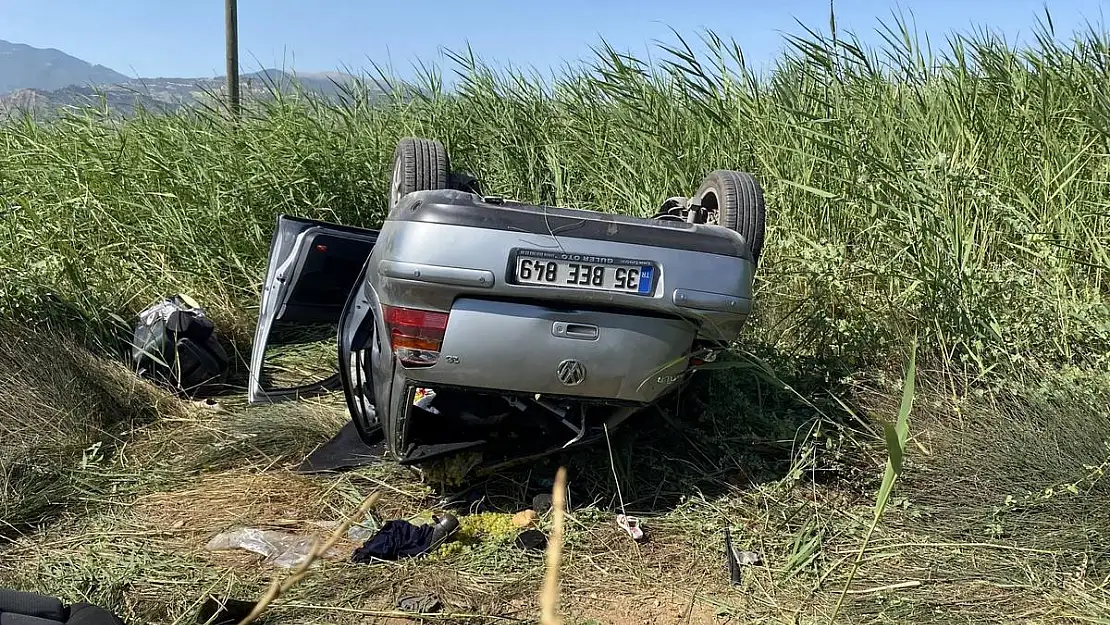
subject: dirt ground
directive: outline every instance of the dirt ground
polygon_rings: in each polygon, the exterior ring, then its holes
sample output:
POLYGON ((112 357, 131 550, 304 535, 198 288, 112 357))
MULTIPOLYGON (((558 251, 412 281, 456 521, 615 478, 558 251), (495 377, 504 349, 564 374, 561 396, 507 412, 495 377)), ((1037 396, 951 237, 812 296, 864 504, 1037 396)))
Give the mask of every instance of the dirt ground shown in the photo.
MULTIPOLYGON (((212 537, 228 529, 242 526, 324 538, 342 520, 334 512, 336 490, 343 487, 339 478, 307 477, 281 470, 261 472, 234 470, 205 476, 188 488, 153 493, 138 498, 132 507, 134 531, 156 537, 161 549, 169 550, 199 565, 231 571, 243 578, 263 578, 288 573, 264 562, 262 557, 242 550, 210 551, 204 547, 212 537)), ((560 605, 570 622, 626 624, 655 623, 709 624, 730 622, 728 615, 719 616, 711 604, 697 599, 699 594, 729 593, 722 565, 716 579, 704 579, 693 588, 674 565, 683 558, 663 530, 659 539, 636 545, 613 524, 605 530, 593 529, 608 546, 599 553, 571 553, 576 562, 565 570, 560 605), (624 567, 610 568, 611 560, 624 560, 624 567), (639 571, 630 575, 627 566, 639 571)), ((446 613, 494 607, 465 588, 467 580, 449 574, 451 560, 433 557, 410 568, 422 581, 403 583, 404 592, 436 594, 446 613)), ((531 594, 522 589, 510 600, 501 602, 502 614, 539 614, 538 585, 531 594)), ((328 567, 357 568, 346 562, 360 542, 344 538, 335 547, 317 573, 326 579, 329 575, 328 567)), ((397 494, 387 489, 382 508, 399 517, 428 514, 426 510, 397 501, 397 494)), ((366 597, 361 610, 395 611, 389 596, 366 597)), ((394 623, 413 622, 405 617, 364 615, 373 622, 394 623)), ((539 582, 543 561, 532 553, 530 579, 539 582)), ((550 514, 540 519, 540 527, 549 526, 550 514)), ((484 513, 483 519, 496 519, 497 513, 484 513)), ((501 541, 502 550, 513 548, 501 541)))

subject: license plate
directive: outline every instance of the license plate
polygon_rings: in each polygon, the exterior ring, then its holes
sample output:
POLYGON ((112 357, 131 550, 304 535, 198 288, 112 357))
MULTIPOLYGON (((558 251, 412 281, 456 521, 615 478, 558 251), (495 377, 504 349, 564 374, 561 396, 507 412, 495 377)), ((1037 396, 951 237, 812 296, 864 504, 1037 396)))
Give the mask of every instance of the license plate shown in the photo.
POLYGON ((530 250, 516 250, 513 266, 513 281, 519 284, 595 290, 643 295, 650 294, 654 289, 655 266, 649 261, 582 255, 567 253, 530 250))

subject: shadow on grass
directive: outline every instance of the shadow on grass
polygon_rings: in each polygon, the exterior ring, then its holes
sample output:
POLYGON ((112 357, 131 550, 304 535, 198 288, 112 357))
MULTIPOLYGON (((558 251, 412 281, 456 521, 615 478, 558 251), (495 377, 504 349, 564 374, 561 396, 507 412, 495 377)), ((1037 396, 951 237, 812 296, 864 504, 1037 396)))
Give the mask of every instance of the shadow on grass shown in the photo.
MULTIPOLYGON (((155 302, 146 302, 126 310, 112 310, 105 301, 97 304, 76 302, 47 291, 42 291, 29 297, 18 309, 18 322, 29 324, 48 319, 50 327, 63 329, 76 345, 87 349, 95 355, 130 367, 132 344, 138 312, 155 302)), ((267 389, 289 388, 323 379, 336 372, 335 324, 283 324, 279 322, 272 328, 267 355, 267 365, 262 370, 261 383, 267 389)), ((230 358, 229 367, 223 380, 211 383, 198 391, 197 396, 221 398, 245 393, 248 387, 250 358, 253 335, 245 333, 240 323, 232 327, 218 323, 215 330, 218 341, 230 358)))
POLYGON ((784 364, 774 379, 745 370, 703 371, 681 394, 633 417, 610 435, 612 459, 605 441, 493 474, 451 495, 458 505, 514 512, 531 507, 536 496, 550 494, 557 466, 568 467, 570 506, 592 505, 615 512, 625 511, 636 515, 663 515, 695 497, 712 499, 791 477, 847 484, 858 479, 860 471, 851 461, 838 460, 838 448, 857 442, 856 434, 845 434, 858 424, 831 394, 843 395, 829 380, 836 379, 826 362, 806 361, 786 365, 785 359, 772 353, 766 361, 784 364), (614 474, 619 478, 619 494, 614 474))
MULTIPOLYGON (((774 369, 774 374, 751 368, 704 371, 682 394, 636 416, 612 433, 612 461, 604 439, 590 446, 499 472, 468 484, 465 493, 451 497, 463 508, 475 499, 503 512, 530 508, 536 495, 551 493, 551 481, 558 465, 568 466, 571 478, 571 506, 595 505, 605 510, 625 512, 647 516, 665 513, 698 496, 709 500, 793 477, 838 482, 859 489, 858 454, 838 454, 838 449, 853 442, 853 419, 831 395, 848 396, 835 385, 841 374, 835 363, 792 359, 769 348, 758 348, 757 354, 774 369)), ((292 456, 310 451, 313 441, 324 442, 337 414, 346 412, 343 406, 317 410, 293 405, 271 411, 250 410, 221 417, 210 446, 193 458, 209 468, 258 459, 296 461, 292 456), (282 425, 278 416, 289 416, 290 423, 282 425)), ((71 306, 63 306, 53 314, 85 329, 84 339, 118 346, 121 334, 130 330, 122 321, 93 323, 71 306)), ((81 460, 82 450, 95 441, 112 441, 117 424, 107 424, 93 435, 50 444, 66 450, 63 468, 81 460)), ((156 417, 158 410, 147 405, 98 404, 97 412, 121 416, 123 429, 156 417)), ((333 330, 298 329, 293 337, 279 327, 274 344, 301 345, 326 338, 333 330)), ((241 393, 246 381, 246 359, 233 358, 232 381, 222 395, 241 393)), ((25 504, 17 513, 21 518, 41 520, 48 511, 25 504)), ((303 364, 294 348, 289 360, 293 368, 303 364)), ((46 393, 56 400, 66 395, 59 390, 46 393)), ((229 354, 248 353, 230 344, 229 354)), ((41 343, 34 348, 48 354, 51 348, 41 343)), ((67 495, 53 498, 65 505, 67 495)), ((88 415, 75 417, 96 424, 88 415)), ((60 489, 71 488, 59 480, 60 489)))
MULTIPOLYGON (((272 327, 258 381, 265 391, 287 390, 323 381, 337 372, 337 326, 333 324, 320 324, 307 326, 302 324, 283 324, 279 322, 272 327)), ((222 382, 206 386, 200 396, 217 398, 245 394, 249 385, 251 348, 253 340, 237 340, 237 336, 221 333, 217 326, 218 339, 230 358, 229 367, 222 382)), ((127 327, 118 332, 115 341, 119 348, 118 358, 128 360, 132 328, 127 327)))
MULTIPOLYGON (((71 343, 70 349, 84 349, 99 358, 131 367, 132 346, 138 313, 156 301, 135 302, 121 307, 118 302, 101 301, 92 293, 87 301, 77 301, 41 287, 36 292, 25 294, 20 301, 6 302, 6 316, 11 327, 40 328, 47 332, 62 332, 71 343)), ((251 338, 239 328, 217 323, 215 331, 219 342, 230 358, 230 366, 225 382, 204 389, 204 396, 221 397, 246 391, 251 338)))

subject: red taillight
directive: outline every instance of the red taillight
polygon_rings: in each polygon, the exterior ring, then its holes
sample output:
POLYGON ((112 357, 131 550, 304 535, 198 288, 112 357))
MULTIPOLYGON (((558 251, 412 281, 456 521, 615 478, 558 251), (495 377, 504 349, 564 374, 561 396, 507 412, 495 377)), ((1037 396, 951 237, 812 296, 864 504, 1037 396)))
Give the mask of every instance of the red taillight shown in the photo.
POLYGON ((389 331, 392 350, 404 366, 430 366, 438 361, 440 350, 447 326, 449 314, 440 312, 387 306, 383 306, 384 321, 389 331))

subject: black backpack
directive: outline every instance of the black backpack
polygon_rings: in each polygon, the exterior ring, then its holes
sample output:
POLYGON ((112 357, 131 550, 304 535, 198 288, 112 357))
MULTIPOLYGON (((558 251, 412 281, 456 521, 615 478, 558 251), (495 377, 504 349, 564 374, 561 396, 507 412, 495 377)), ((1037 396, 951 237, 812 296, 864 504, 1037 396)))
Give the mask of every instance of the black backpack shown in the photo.
POLYGON ((218 339, 213 322, 193 299, 185 295, 177 295, 160 302, 139 313, 131 346, 131 361, 137 374, 169 388, 175 392, 192 396, 219 386, 224 383, 231 361, 218 339))

